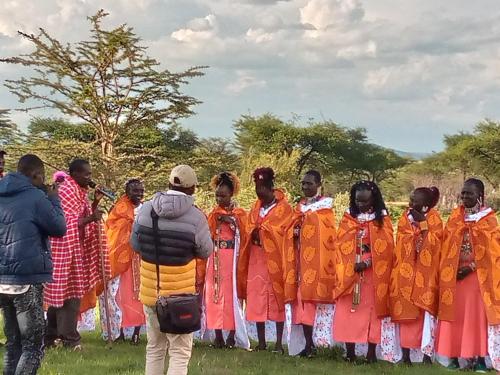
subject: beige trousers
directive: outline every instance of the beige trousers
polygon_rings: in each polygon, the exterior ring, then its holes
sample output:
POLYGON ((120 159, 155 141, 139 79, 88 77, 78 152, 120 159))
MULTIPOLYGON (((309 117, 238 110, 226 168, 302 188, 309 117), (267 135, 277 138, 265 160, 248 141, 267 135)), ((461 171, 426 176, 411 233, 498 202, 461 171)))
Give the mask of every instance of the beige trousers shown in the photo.
POLYGON ((146 359, 146 364, 145 375, 163 375, 165 367, 165 358, 168 353, 169 359, 167 375, 186 375, 188 372, 188 366, 192 351, 193 339, 193 334, 169 334, 161 332, 155 310, 148 306, 144 306, 144 311, 146 316, 147 334, 146 359))

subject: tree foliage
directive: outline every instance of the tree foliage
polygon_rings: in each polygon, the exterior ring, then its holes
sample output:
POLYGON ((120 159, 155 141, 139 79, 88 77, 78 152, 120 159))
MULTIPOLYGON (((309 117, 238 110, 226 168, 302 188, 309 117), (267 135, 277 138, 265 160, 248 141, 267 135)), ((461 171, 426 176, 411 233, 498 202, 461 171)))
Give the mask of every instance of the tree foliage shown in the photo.
POLYGON ((384 181, 383 185, 384 191, 390 195, 391 199, 400 200, 406 200, 411 190, 420 186, 437 186, 441 192, 440 208, 447 210, 453 208, 459 201, 459 192, 464 180, 472 176, 478 177, 486 183, 488 204, 496 208, 500 208, 500 123, 490 120, 485 120, 478 123, 472 132, 459 132, 455 134, 447 135, 443 139, 445 147, 443 151, 431 155, 420 161, 416 161, 400 169, 395 176, 384 181))
POLYGON ((243 154, 247 154, 249 151, 291 155, 294 151, 298 155, 294 172, 298 176, 307 169, 312 168, 318 169, 328 176, 335 173, 337 181, 347 185, 358 179, 367 179, 379 182, 390 176, 393 172, 407 163, 407 159, 400 157, 393 151, 368 142, 365 129, 359 128, 346 128, 331 121, 311 122, 302 127, 294 122, 285 122, 270 114, 258 117, 244 115, 234 124, 236 143, 243 154))
POLYGON ((19 140, 19 132, 15 123, 11 121, 10 116, 10 111, 6 109, 0 109, 0 147, 4 147, 7 145, 17 143, 19 140))
POLYGON ((475 175, 484 179, 496 188, 500 187, 500 123, 489 120, 484 120, 476 125, 472 133, 468 133, 462 132, 444 137, 445 149, 441 152, 432 155, 424 160, 420 169, 422 173, 428 173, 444 177, 452 175, 459 175, 464 180, 471 175, 475 175))
MULTIPOLYGON (((192 78, 203 75, 203 67, 193 67, 177 73, 159 67, 159 62, 149 56, 139 37, 125 24, 108 30, 102 26, 107 14, 102 10, 89 19, 91 27, 89 40, 66 44, 54 38, 42 28, 37 35, 19 32, 19 36, 34 46, 34 51, 28 54, 0 60, 5 63, 18 64, 31 68, 32 75, 7 81, 6 85, 18 98, 26 110, 43 107, 55 108, 67 118, 33 118, 24 135, 9 118, 9 110, 0 110, 0 147, 6 148, 11 160, 26 153, 34 153, 58 169, 64 169, 73 158, 82 157, 91 161, 95 178, 120 192, 124 181, 131 177, 144 178, 148 194, 167 188, 170 169, 177 164, 190 164, 196 169, 201 187, 196 196, 205 208, 211 207, 215 199, 208 186, 211 176, 224 170, 237 172, 242 179, 241 205, 248 208, 256 198, 251 176, 254 169, 263 166, 271 166, 277 174, 276 186, 284 188, 292 199, 300 195, 300 180, 306 169, 317 169, 323 174, 325 193, 329 195, 347 191, 352 183, 362 178, 381 183, 385 196, 392 200, 406 200, 410 191, 418 186, 438 185, 442 193, 444 206, 456 204, 458 186, 467 177, 475 175, 489 182, 493 194, 500 186, 500 123, 489 120, 479 122, 473 132, 448 135, 444 138, 445 149, 420 161, 411 161, 388 149, 370 142, 365 129, 345 127, 332 121, 309 121, 304 124, 295 118, 287 122, 271 114, 256 116, 244 115, 234 122, 234 140, 219 138, 201 138, 194 132, 179 125, 180 120, 193 114, 193 107, 200 102, 182 91, 192 78)), ((337 194, 336 206, 342 211, 348 197, 344 194, 337 194)))
MULTIPOLYGON (((29 54, 0 60, 6 63, 23 65, 33 69, 33 76, 7 81, 6 85, 21 102, 35 102, 37 107, 51 107, 91 127, 100 150, 99 158, 108 171, 106 179, 109 183, 113 183, 115 178, 114 167, 121 157, 116 151, 117 139, 125 139, 142 128, 164 124, 173 124, 178 120, 193 114, 193 106, 199 103, 197 99, 181 92, 181 88, 192 78, 202 75, 202 67, 193 67, 179 73, 173 73, 166 69, 159 70, 159 62, 146 54, 146 49, 131 28, 124 24, 110 30, 103 29, 102 22, 108 14, 101 10, 89 19, 91 27, 89 40, 66 44, 56 39, 42 28, 38 35, 19 32, 20 36, 34 46, 35 50, 29 54)), ((29 110, 35 107, 29 104, 25 109, 29 110)))

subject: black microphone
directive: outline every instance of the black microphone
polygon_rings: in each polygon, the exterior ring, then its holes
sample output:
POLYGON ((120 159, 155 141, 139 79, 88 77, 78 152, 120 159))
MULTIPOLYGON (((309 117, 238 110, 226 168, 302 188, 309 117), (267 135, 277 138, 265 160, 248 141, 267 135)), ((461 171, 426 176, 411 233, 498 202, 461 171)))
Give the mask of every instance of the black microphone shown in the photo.
POLYGON ((102 194, 109 199, 113 201, 116 199, 116 195, 111 191, 107 189, 100 187, 98 187, 96 183, 93 181, 89 181, 89 184, 88 184, 90 188, 95 189, 95 191, 102 194))

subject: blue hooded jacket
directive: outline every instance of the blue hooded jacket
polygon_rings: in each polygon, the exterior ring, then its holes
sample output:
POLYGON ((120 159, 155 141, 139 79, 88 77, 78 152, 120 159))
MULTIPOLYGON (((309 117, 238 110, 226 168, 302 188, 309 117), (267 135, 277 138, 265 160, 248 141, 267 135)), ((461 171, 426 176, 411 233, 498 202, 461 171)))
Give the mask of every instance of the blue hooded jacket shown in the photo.
POLYGON ((50 250, 49 236, 60 237, 66 233, 66 222, 59 198, 55 196, 49 197, 41 190, 33 185, 28 177, 20 173, 9 173, 0 182, 0 284, 23 285, 44 283, 52 281, 52 274, 53 268, 50 250))

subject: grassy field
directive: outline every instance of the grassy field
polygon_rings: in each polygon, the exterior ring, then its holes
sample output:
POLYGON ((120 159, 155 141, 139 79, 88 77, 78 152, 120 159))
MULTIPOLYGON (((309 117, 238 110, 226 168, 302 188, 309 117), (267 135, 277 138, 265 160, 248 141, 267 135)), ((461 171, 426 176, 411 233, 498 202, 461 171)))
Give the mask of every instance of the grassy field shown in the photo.
MULTIPOLYGON (((437 365, 431 367, 416 365, 411 368, 383 363, 370 366, 362 365, 355 366, 347 364, 342 361, 340 352, 325 351, 319 353, 318 357, 311 359, 294 358, 274 354, 270 352, 247 352, 240 350, 216 350, 203 344, 197 344, 194 349, 188 373, 192 375, 202 374, 207 375, 252 374, 256 375, 293 374, 307 375, 320 374, 375 374, 380 375, 419 374, 450 374, 445 369, 437 365)), ((83 340, 84 350, 78 354, 64 349, 53 349, 47 352, 41 369, 39 373, 43 375, 90 375, 133 374, 138 375, 144 373, 145 336, 140 346, 136 347, 132 346, 128 343, 115 344, 111 349, 107 349, 103 341, 94 333, 84 334, 83 340)), ((3 366, 3 361, 0 361, 0 370, 3 366)), ((0 352, 3 356, 4 349, 0 348, 0 352)))

